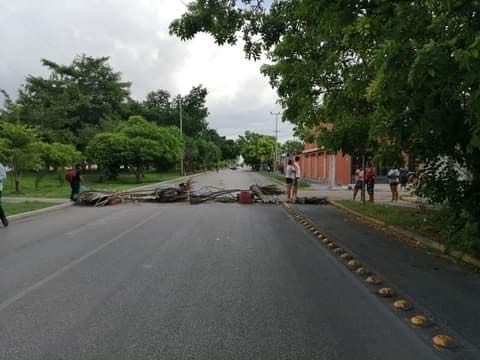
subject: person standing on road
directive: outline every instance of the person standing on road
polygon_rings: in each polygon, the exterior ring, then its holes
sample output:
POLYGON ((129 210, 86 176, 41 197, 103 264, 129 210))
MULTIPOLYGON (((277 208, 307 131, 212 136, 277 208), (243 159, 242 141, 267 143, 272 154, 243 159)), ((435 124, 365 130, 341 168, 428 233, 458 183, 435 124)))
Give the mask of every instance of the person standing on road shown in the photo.
POLYGON ((403 167, 405 168, 400 169, 400 186, 403 191, 406 191, 406 189, 408 181, 408 174, 409 172, 407 167, 403 167))
POLYGON ((374 202, 374 190, 376 178, 376 174, 375 169, 369 162, 365 175, 365 180, 370 203, 371 202, 374 202))
POLYGON ((299 183, 301 176, 300 158, 299 156, 295 156, 295 160, 294 164, 295 170, 295 177, 293 185, 293 192, 292 197, 294 201, 296 200, 298 193, 298 189, 299 183))
POLYGON ((394 201, 398 201, 399 197, 398 190, 398 186, 400 179, 400 171, 396 165, 391 169, 390 169, 387 175, 392 195, 392 202, 394 201))
POLYGON ((9 224, 9 222, 4 211, 2 206, 2 202, 3 184, 6 179, 7 175, 6 170, 3 164, 1 162, 0 165, 0 219, 4 227, 7 227, 9 224))
POLYGON ((80 188, 84 183, 83 176, 82 178, 81 172, 82 168, 80 164, 76 164, 73 170, 68 171, 65 177, 68 182, 70 183, 71 189, 71 194, 70 198, 72 201, 76 201, 80 192, 80 188))
MULTIPOLYGON (((364 182, 364 170, 357 166, 355 173, 355 183, 354 187, 353 200, 355 201, 359 190, 362 190, 364 182)), ((363 192, 362 194, 362 201, 363 199, 363 192)))
POLYGON ((287 198, 289 202, 293 199, 293 185, 295 178, 295 174, 296 170, 292 160, 290 159, 289 159, 285 170, 285 174, 287 187, 287 198))

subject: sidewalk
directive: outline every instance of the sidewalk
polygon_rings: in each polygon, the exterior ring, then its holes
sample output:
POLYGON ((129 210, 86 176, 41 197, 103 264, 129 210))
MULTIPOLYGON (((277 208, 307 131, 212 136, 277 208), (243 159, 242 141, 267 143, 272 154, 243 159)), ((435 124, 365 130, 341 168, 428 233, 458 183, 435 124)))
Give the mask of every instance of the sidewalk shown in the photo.
MULTIPOLYGON (((338 187, 332 189, 328 185, 315 182, 311 182, 303 179, 303 181, 307 181, 311 186, 308 188, 299 188, 299 197, 326 197, 330 200, 353 200, 353 184, 352 186, 352 190, 348 190, 348 186, 338 187)), ((377 184, 375 188, 375 202, 381 204, 392 206, 408 207, 413 208, 417 207, 417 203, 410 201, 401 200, 397 202, 392 202, 390 189, 387 184, 377 184)), ((406 191, 400 191, 400 196, 410 194, 406 191)), ((357 201, 360 201, 361 197, 360 191, 357 195, 357 201)))
POLYGON ((328 237, 361 261, 368 270, 378 275, 391 285, 395 291, 415 304, 411 315, 422 313, 430 317, 434 322, 449 330, 453 336, 458 337, 464 341, 463 347, 470 351, 479 351, 480 337, 480 312, 477 307, 480 302, 480 275, 469 271, 441 257, 436 257, 422 249, 414 248, 369 226, 355 221, 329 206, 316 206, 300 205, 296 208, 301 211, 328 237))

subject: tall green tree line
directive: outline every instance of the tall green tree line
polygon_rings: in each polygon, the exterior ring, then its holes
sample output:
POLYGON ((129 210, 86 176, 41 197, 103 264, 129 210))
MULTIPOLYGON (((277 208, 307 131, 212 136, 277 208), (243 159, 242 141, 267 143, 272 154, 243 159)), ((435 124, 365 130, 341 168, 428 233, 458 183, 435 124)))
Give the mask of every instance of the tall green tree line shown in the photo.
MULTIPOLYGON (((160 89, 147 94, 144 100, 134 100, 130 95, 131 83, 123 80, 121 75, 110 66, 108 57, 95 58, 85 55, 75 57, 71 64, 63 65, 50 60, 42 59, 42 65, 49 71, 47 76, 27 76, 15 99, 1 89, 5 104, 0 109, 0 123, 4 125, 3 132, 14 129, 18 134, 27 133, 34 144, 41 143, 45 153, 48 144, 57 144, 50 155, 58 157, 58 151, 62 144, 73 146, 74 150, 82 152, 87 156, 86 160, 99 161, 99 157, 87 158, 93 154, 99 155, 99 151, 87 150, 99 145, 99 138, 104 140, 102 144, 104 151, 109 145, 112 158, 118 155, 112 153, 120 148, 123 143, 120 134, 126 134, 120 130, 132 117, 139 116, 147 122, 141 126, 151 126, 156 135, 158 126, 166 129, 163 131, 172 133, 171 127, 180 127, 180 107, 182 107, 184 144, 188 147, 180 152, 188 159, 191 171, 212 166, 220 161, 235 159, 238 155, 238 147, 209 127, 207 119, 209 114, 206 105, 208 92, 202 85, 193 87, 188 94, 172 96, 168 91, 160 89), (120 144, 114 144, 113 139, 118 140, 120 144)), ((46 169, 57 168, 51 160, 39 162, 30 145, 16 143, 24 154, 32 153, 28 161, 24 161, 23 169, 34 171, 42 164, 46 169)), ((108 166, 102 166, 107 177, 115 177, 119 169, 114 170, 115 159, 110 159, 108 166)), ((142 166, 127 166, 140 179, 143 173, 142 166)), ((175 162, 165 153, 163 167, 173 166, 175 162)), ((157 151, 165 151, 170 150, 164 147, 151 147, 157 151)), ((156 166, 160 167, 161 154, 156 157, 156 166)), ((145 149, 144 144, 138 143, 139 148, 145 149)), ((0 156, 8 158, 4 150, 0 156)), ((81 157, 71 157, 72 161, 81 157)), ((124 161, 121 165, 127 165, 128 161, 124 161)), ((162 139, 170 139, 167 135, 162 139)), ((180 153, 175 159, 179 160, 180 153)))

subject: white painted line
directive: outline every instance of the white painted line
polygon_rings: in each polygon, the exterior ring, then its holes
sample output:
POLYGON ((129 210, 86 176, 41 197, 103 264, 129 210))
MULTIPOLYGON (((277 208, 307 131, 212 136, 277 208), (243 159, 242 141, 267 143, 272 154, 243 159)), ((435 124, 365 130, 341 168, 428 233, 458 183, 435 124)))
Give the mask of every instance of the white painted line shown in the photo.
POLYGON ((126 235, 134 231, 144 225, 151 220, 156 217, 161 213, 157 212, 144 220, 132 227, 126 230, 105 243, 104 243, 93 250, 66 265, 34 284, 28 287, 21 291, 16 295, 6 300, 0 304, 0 312, 4 310, 11 305, 18 301, 32 292, 38 289, 65 273, 76 266, 99 252, 103 249, 114 243, 122 238, 126 235))

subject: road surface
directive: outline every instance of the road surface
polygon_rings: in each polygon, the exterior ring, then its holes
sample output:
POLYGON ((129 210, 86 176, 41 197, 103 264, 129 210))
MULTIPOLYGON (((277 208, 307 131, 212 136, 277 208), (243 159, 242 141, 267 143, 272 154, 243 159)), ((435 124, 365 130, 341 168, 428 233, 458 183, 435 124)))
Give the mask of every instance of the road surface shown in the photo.
MULTIPOLYGON (((351 273, 334 258, 280 206, 268 205, 208 204, 194 206, 187 204, 132 204, 102 208, 72 208, 15 223, 7 229, 0 229, 0 359, 49 359, 305 359, 360 360, 431 359, 454 358, 454 354, 437 351, 395 315, 351 273)), ((196 178, 197 186, 246 187, 250 184, 269 182, 255 174, 241 171, 223 171, 196 178)))

